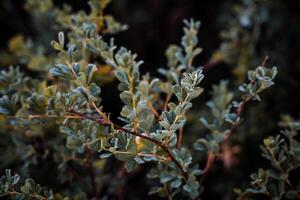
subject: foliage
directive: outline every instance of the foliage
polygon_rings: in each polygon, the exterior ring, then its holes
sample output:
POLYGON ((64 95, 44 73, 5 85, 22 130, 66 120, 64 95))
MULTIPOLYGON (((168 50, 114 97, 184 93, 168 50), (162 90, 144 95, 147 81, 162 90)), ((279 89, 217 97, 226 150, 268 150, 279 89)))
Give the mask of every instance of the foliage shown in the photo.
MULTIPOLYGON (((261 101, 261 93, 273 85, 277 72, 277 67, 267 68, 267 58, 256 69, 248 70, 241 82, 235 89, 229 88, 229 81, 222 80, 219 84, 213 86, 212 97, 207 103, 208 112, 198 120, 190 122, 199 127, 201 123, 207 128, 205 136, 196 135, 195 141, 183 143, 183 138, 191 137, 186 128, 194 101, 203 93, 202 82, 205 73, 202 67, 195 66, 194 59, 203 51, 198 46, 198 33, 201 22, 193 20, 184 20, 183 34, 180 45, 170 45, 166 52, 167 66, 159 69, 160 76, 155 77, 147 73, 143 75, 140 71, 143 61, 139 60, 136 54, 124 47, 118 47, 110 35, 124 30, 128 27, 115 21, 112 16, 102 14, 110 0, 89 1, 91 10, 88 14, 82 11, 73 14, 71 7, 56 8, 52 1, 27 0, 25 7, 35 16, 51 16, 55 28, 54 32, 58 32, 57 40, 50 41, 54 51, 46 48, 37 42, 18 36, 10 41, 10 53, 8 57, 13 58, 20 64, 27 66, 27 70, 39 72, 39 76, 35 77, 28 76, 24 70, 18 67, 12 67, 0 73, 0 93, 1 135, 0 148, 4 153, 1 157, 1 169, 17 165, 16 169, 26 178, 36 173, 37 166, 54 167, 54 191, 43 188, 30 178, 20 181, 19 175, 12 176, 10 170, 6 170, 1 180, 0 195, 14 199, 61 199, 66 196, 71 199, 88 199, 111 198, 119 189, 118 183, 123 176, 118 173, 108 173, 105 168, 109 167, 122 172, 126 167, 128 174, 133 173, 146 166, 151 166, 147 176, 155 181, 149 181, 149 194, 157 194, 164 197, 198 199, 204 191, 203 181, 218 158, 228 167, 232 166, 233 148, 229 142, 242 122, 242 113, 251 100, 261 101), (115 78, 119 81, 119 96, 123 106, 119 116, 112 116, 102 104, 101 86, 115 78), (112 162, 111 156, 122 163, 119 170, 119 163, 112 162), (198 159, 197 155, 202 155, 202 160, 198 159), (206 163, 203 167, 200 162, 206 163)), ((299 166, 297 155, 299 143, 294 139, 299 126, 297 122, 286 122, 290 129, 284 132, 285 138, 278 136, 264 140, 263 155, 272 162, 273 170, 260 170, 253 176, 252 188, 240 193, 242 199, 250 193, 262 193, 279 200, 284 195, 293 198, 299 194, 289 181, 288 175, 299 166)))
POLYGON ((33 179, 27 179, 23 182, 25 183, 20 183, 20 176, 16 174, 12 176, 12 175, 10 170, 5 170, 5 175, 1 177, 0 186, 0 193, 1 193, 0 197, 10 196, 16 199, 54 199, 53 194, 53 192, 44 187, 41 187, 38 183, 37 185, 33 179))
POLYGON ((261 147, 262 152, 262 156, 266 158, 270 163, 270 168, 266 169, 260 169, 255 173, 251 174, 251 187, 247 189, 242 193, 239 191, 236 192, 240 193, 240 199, 246 199, 252 195, 259 194, 263 194, 270 197, 272 199, 299 199, 299 182, 290 182, 291 176, 291 172, 295 171, 299 167, 300 163, 299 152, 299 142, 295 138, 297 135, 300 128, 299 125, 299 121, 297 121, 288 116, 284 116, 282 121, 280 125, 285 128, 282 133, 275 136, 271 136, 263 140, 263 144, 261 147))

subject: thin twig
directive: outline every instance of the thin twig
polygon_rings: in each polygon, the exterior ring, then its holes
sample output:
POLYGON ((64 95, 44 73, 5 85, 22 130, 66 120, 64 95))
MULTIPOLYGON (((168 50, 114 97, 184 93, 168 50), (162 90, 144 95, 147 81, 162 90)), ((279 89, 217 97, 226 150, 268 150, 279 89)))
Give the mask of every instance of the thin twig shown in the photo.
MULTIPOLYGON (((76 119, 80 119, 84 118, 84 117, 76 115, 63 115, 65 116, 53 115, 40 114, 36 115, 29 115, 25 117, 20 117, 23 118, 34 119, 49 118, 61 118, 76 119)), ((13 119, 17 118, 17 116, 5 116, 6 118, 13 119)))
POLYGON ((160 120, 161 117, 160 116, 157 111, 154 107, 150 101, 147 101, 147 104, 151 111, 154 115, 156 118, 160 120))
POLYGON ((158 146, 168 155, 172 162, 173 161, 181 171, 183 176, 186 181, 188 176, 186 172, 179 162, 178 162, 169 149, 166 145, 164 145, 159 141, 148 136, 143 134, 139 134, 136 132, 131 131, 124 128, 118 125, 112 123, 111 125, 116 129, 126 133, 134 135, 141 138, 149 141, 156 144, 158 146))
POLYGON ((213 163, 215 159, 215 155, 211 152, 207 154, 209 155, 208 156, 205 168, 204 169, 204 173, 199 182, 200 186, 202 184, 210 169, 213 165, 213 163))
POLYGON ((169 189, 167 185, 165 183, 164 185, 164 189, 166 192, 168 199, 169 200, 173 200, 172 194, 171 194, 169 189))
POLYGON ((222 60, 218 60, 214 61, 210 61, 206 64, 205 64, 202 66, 204 71, 211 69, 217 66, 222 63, 222 60))
POLYGON ((183 131, 183 127, 179 129, 178 136, 178 140, 176 146, 178 148, 180 148, 182 144, 183 131))
MULTIPOLYGON (((15 196, 20 196, 25 194, 15 191, 7 191, 9 192, 5 192, 2 196, 1 194, 0 197, 15 196)), ((48 198, 34 193, 35 194, 28 194, 29 197, 33 199, 35 199, 48 200, 48 198)))
POLYGON ((168 94, 166 97, 163 107, 163 110, 166 111, 167 109, 168 104, 172 96, 168 94))
MULTIPOLYGON (((236 130, 239 124, 240 123, 233 123, 230 128, 227 134, 221 144, 222 148, 220 149, 223 149, 226 144, 227 146, 229 139, 236 130)), ((253 96, 250 96, 249 94, 249 96, 243 99, 243 100, 236 109, 235 112, 236 116, 239 117, 240 117, 247 103, 251 100, 253 96)), ((215 158, 215 155, 210 155, 210 153, 209 153, 206 165, 204 172, 204 174, 201 178, 200 180, 200 184, 202 183, 205 178, 210 167, 213 166, 213 162, 215 158), (211 157, 213 158, 210 158, 211 157)), ((261 65, 261 66, 265 67, 267 63, 268 59, 268 56, 266 56, 263 61, 261 65)), ((255 84, 255 80, 254 80, 249 83, 251 84, 255 84)))

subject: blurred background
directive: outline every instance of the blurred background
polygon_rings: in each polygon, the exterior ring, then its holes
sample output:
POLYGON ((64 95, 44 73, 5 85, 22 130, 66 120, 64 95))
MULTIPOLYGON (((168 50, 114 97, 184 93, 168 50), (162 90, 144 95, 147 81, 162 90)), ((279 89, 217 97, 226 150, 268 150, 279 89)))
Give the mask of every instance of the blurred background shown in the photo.
MULTIPOLYGON (((144 63, 141 68, 142 73, 148 72, 154 76, 159 76, 157 69, 166 65, 165 51, 169 44, 179 44, 182 33, 183 19, 193 18, 201 21, 201 28, 199 32, 199 44, 204 52, 195 60, 197 66, 206 66, 204 85, 206 92, 200 99, 195 101, 195 116, 199 117, 199 110, 205 110, 205 102, 210 99, 210 91, 213 84, 217 84, 221 79, 230 79, 232 88, 236 84, 243 82, 246 76, 246 71, 259 65, 265 56, 269 57, 267 66, 277 66, 279 70, 279 75, 274 86, 263 95, 263 103, 251 103, 244 114, 245 121, 238 130, 238 134, 231 143, 241 144, 241 151, 238 156, 237 164, 227 169, 223 168, 222 163, 216 166, 208 176, 204 184, 205 188, 203 199, 234 199, 233 188, 246 186, 249 181, 249 175, 260 167, 266 166, 267 162, 260 156, 259 145, 252 144, 261 144, 262 139, 269 135, 273 135, 279 132, 278 123, 282 115, 288 114, 296 118, 299 116, 300 88, 300 0, 225 0, 221 1, 177 0, 113 0, 105 12, 112 15, 119 21, 128 25, 129 29, 114 36, 116 44, 124 46, 136 53, 144 63)), ((19 65, 23 71, 32 76, 39 76, 39 69, 36 65, 43 63, 38 58, 39 53, 48 55, 52 53, 50 41, 57 38, 58 27, 48 25, 53 23, 50 12, 40 16, 31 9, 24 7, 26 1, 14 0, 0 0, 0 68, 6 68, 10 65, 19 65), (37 58, 33 60, 25 56, 15 48, 22 39, 31 38, 33 42, 47 48, 42 50, 35 46, 31 48, 37 58)), ((145 169, 124 181, 131 186, 126 189, 125 199, 160 199, 155 196, 146 197, 147 191, 145 176, 145 169)), ((113 81, 103 86, 103 103, 105 108, 115 116, 120 112, 122 104, 118 97, 117 82, 113 81)), ((89 13, 89 6, 85 0, 55 0, 54 5, 61 9, 64 4, 71 5, 73 12, 84 10, 89 13)), ((41 182, 53 188, 57 187, 49 180, 41 178, 41 182)), ((197 129, 187 126, 187 132, 206 131, 203 127, 197 129)), ((2 171, 4 166, 0 166, 2 171)))

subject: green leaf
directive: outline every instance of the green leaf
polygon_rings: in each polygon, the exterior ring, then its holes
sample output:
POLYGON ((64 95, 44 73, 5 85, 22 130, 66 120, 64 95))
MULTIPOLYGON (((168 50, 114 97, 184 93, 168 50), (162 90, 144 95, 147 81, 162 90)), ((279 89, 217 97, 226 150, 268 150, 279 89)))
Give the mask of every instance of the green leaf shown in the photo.
POLYGON ((86 71, 87 83, 89 84, 92 80, 93 75, 94 73, 97 69, 96 65, 94 64, 88 64, 86 71))
POLYGON ((179 188, 181 186, 182 182, 182 180, 177 178, 178 179, 173 180, 170 184, 171 187, 174 188, 179 188))
POLYGON ((121 153, 115 152, 114 155, 118 160, 123 161, 127 161, 134 158, 135 156, 135 154, 130 152, 126 153, 121 153))
POLYGON ((66 65, 62 64, 56 64, 58 65, 50 69, 50 72, 52 75, 62 79, 66 79, 68 80, 75 79, 75 77, 73 73, 70 68, 66 65))
POLYGON ((146 162, 141 158, 142 157, 137 156, 135 158, 134 156, 134 160, 139 164, 142 164, 146 162))
POLYGON ((129 83, 126 73, 122 71, 118 70, 116 70, 115 73, 116 78, 121 82, 128 84, 129 84, 129 83))
POLYGON ((161 173, 160 180, 161 183, 166 183, 172 180, 174 177, 169 174, 165 173, 163 173, 162 175, 161 173))
POLYGON ((227 113, 229 114, 225 115, 225 121, 230 122, 228 123, 234 124, 238 123, 240 120, 240 118, 237 114, 233 113, 227 113))
POLYGON ((65 40, 64 33, 63 32, 59 32, 58 34, 58 38, 60 46, 63 48, 64 46, 65 40))
POLYGON ((35 183, 33 179, 27 179, 26 178, 25 183, 20 189, 23 193, 28 195, 33 193, 36 192, 35 187, 35 183))
POLYGON ((198 139, 194 144, 193 146, 195 147, 193 148, 199 151, 203 151, 207 152, 209 150, 209 146, 208 142, 204 139, 198 139))
POLYGON ((138 163, 133 159, 131 159, 127 161, 126 164, 126 168, 128 172, 132 172, 133 171, 138 167, 138 163))
POLYGON ((160 187, 154 186, 156 187, 151 187, 148 193, 150 195, 152 195, 160 192, 164 190, 162 187, 160 187))
POLYGON ((103 153, 105 154, 101 154, 100 157, 102 159, 110 157, 110 156, 114 154, 111 153, 103 153))
POLYGON ((78 77, 80 70, 80 65, 78 63, 74 63, 73 66, 73 70, 78 77))
POLYGON ((121 100, 127 105, 130 105, 131 107, 132 103, 132 98, 133 98, 130 92, 128 91, 123 91, 120 95, 121 100))
POLYGON ((169 138, 168 143, 168 145, 171 147, 176 145, 177 143, 177 136, 178 135, 174 134, 169 138))
POLYGON ((101 88, 96 85, 96 83, 91 83, 91 85, 89 87, 90 94, 94 97, 98 98, 101 92, 101 88))
POLYGON ((167 121, 169 124, 173 124, 174 121, 176 117, 176 115, 174 111, 170 110, 171 111, 164 111, 162 114, 163 119, 167 121))
POLYGON ((58 51, 62 51, 63 49, 63 48, 59 43, 55 41, 51 41, 51 45, 54 49, 58 51))

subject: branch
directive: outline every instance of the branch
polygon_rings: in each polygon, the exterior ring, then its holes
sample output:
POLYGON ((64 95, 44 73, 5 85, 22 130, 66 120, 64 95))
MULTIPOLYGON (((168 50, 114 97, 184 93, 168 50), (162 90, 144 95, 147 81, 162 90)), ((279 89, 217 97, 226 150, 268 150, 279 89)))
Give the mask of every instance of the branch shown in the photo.
POLYGON ((96 118, 84 115, 73 111, 73 113, 74 113, 82 117, 83 118, 89 119, 96 122, 101 125, 104 126, 111 126, 116 129, 122 132, 126 132, 127 133, 141 138, 151 142, 157 145, 158 146, 167 154, 171 161, 175 163, 176 165, 180 170, 182 174, 184 179, 187 180, 188 176, 187 172, 184 169, 181 165, 176 159, 171 152, 167 146, 161 143, 161 142, 146 135, 137 133, 136 131, 131 131, 123 127, 112 122, 103 112, 99 110, 95 104, 96 103, 91 104, 93 105, 99 114, 100 114, 101 118, 96 118))
MULTIPOLYGON (((209 152, 205 169, 204 170, 204 174, 200 180, 200 183, 202 183, 206 176, 209 169, 213 166, 213 162, 216 156, 210 153, 209 152)), ((253 97, 251 94, 244 99, 243 100, 236 109, 234 113, 238 116, 236 117, 240 117, 242 112, 243 112, 246 105, 253 97)), ((224 139, 221 143, 222 149, 227 143, 232 134, 235 132, 239 124, 240 123, 233 123, 230 128, 229 131, 224 139)), ((268 56, 266 56, 263 61, 261 65, 261 66, 265 67, 267 63, 268 59, 268 56)), ((253 81, 251 81, 250 84, 255 84, 255 80, 253 81)))
POLYGON ((223 62, 220 58, 220 60, 212 61, 210 61, 202 66, 204 71, 208 70, 217 66, 221 64, 223 62))
MULTIPOLYGON (((240 117, 246 105, 253 97, 252 95, 248 95, 250 96, 246 96, 248 97, 244 99, 236 109, 235 114, 238 116, 236 117, 240 117)), ((238 123, 233 123, 231 127, 230 128, 229 132, 223 142, 224 143, 226 143, 231 135, 235 132, 238 126, 238 123)), ((269 58, 270 57, 266 56, 265 57, 261 65, 261 66, 266 67, 267 62, 269 58)), ((249 83, 253 85, 254 85, 256 81, 254 80, 249 83)))
MULTIPOLYGON (((131 131, 124 128, 118 125, 112 123, 111 125, 116 129, 141 138, 149 141, 156 144, 158 146, 168 155, 172 162, 173 161, 175 163, 180 170, 185 180, 187 180, 188 177, 187 173, 173 155, 167 146, 162 144, 161 142, 146 135, 139 134, 136 132, 131 131)), ((102 125, 104 124, 99 123, 102 125)), ((99 120, 98 123, 100 122, 99 120)))
MULTIPOLYGON (((94 121, 103 126, 111 126, 116 129, 122 132, 126 132, 127 133, 141 138, 151 142, 157 145, 158 146, 167 154, 171 161, 175 163, 176 165, 180 170, 184 179, 187 180, 188 176, 187 172, 185 170, 172 154, 167 145, 162 144, 161 142, 146 135, 137 133, 136 131, 131 131, 121 126, 114 123, 102 112, 98 109, 94 103, 92 103, 98 113, 100 114, 101 118, 96 118, 89 116, 73 111, 68 111, 70 112, 74 114, 75 115, 67 115, 63 116, 49 115, 44 114, 36 115, 29 115, 27 119, 45 118, 60 118, 81 119, 88 119, 94 121)), ((8 118, 16 118, 16 116, 5 116, 8 118)))
POLYGON ((2 195, 0 195, 0 199, 1 197, 14 196, 18 196, 25 195, 23 196, 28 195, 30 198, 35 199, 48 200, 48 198, 37 194, 36 193, 32 194, 25 194, 15 191, 9 191, 7 192, 2 195))
POLYGON ((161 142, 146 135, 137 133, 137 131, 131 131, 122 127, 122 126, 116 124, 111 121, 103 112, 99 110, 94 102, 93 101, 92 105, 103 119, 102 118, 98 119, 90 118, 88 118, 97 122, 97 123, 101 125, 112 126, 116 129, 129 134, 134 135, 141 138, 149 141, 155 144, 161 148, 177 166, 180 170, 185 180, 187 180, 188 176, 187 173, 181 165, 176 159, 171 152, 167 146, 161 143, 161 142))

